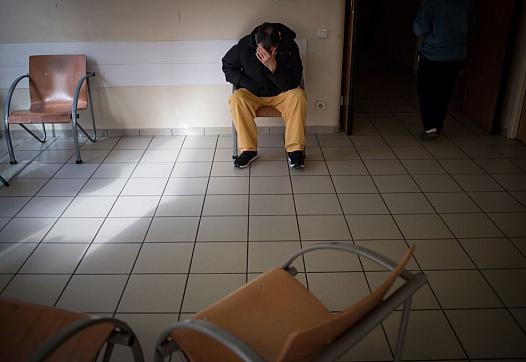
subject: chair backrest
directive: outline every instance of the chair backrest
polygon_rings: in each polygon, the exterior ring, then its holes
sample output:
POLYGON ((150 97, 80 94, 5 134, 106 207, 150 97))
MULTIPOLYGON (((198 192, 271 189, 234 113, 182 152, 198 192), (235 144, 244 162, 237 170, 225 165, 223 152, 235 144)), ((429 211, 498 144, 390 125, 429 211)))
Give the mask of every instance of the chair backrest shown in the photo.
MULTIPOLYGON (((34 352, 63 328, 76 321, 89 317, 82 314, 0 297, 0 361, 27 361, 34 352)), ((60 361, 83 362, 94 361, 113 329, 112 324, 102 324, 83 331, 71 338, 62 345, 46 360, 47 362, 60 361)))
MULTIPOLYGON (((29 75, 30 79, 29 83, 31 104, 31 109, 54 108, 71 108, 74 97, 75 89, 80 78, 86 75, 86 55, 35 55, 29 57, 29 75)), ((88 98, 86 83, 84 83, 79 94, 78 109, 86 109, 88 98)))
POLYGON ((284 362, 304 362, 313 360, 320 351, 347 330, 363 318, 380 303, 412 257, 414 245, 405 255, 395 270, 393 270, 385 281, 376 289, 372 293, 341 313, 331 315, 331 318, 316 326, 292 334, 284 345, 277 361, 284 362))

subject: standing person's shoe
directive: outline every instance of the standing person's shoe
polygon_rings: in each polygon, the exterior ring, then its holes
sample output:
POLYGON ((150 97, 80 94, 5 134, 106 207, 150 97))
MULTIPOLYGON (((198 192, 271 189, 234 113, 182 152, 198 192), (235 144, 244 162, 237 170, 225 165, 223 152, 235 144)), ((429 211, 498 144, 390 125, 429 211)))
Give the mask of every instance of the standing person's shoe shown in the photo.
POLYGON ((292 168, 304 168, 304 156, 303 151, 294 151, 288 153, 288 157, 289 165, 292 168))
POLYGON ((246 168, 247 167, 258 158, 257 151, 244 151, 235 159, 234 163, 234 167, 242 168, 246 168))
POLYGON ((434 138, 438 137, 438 130, 435 128, 433 128, 429 130, 425 130, 420 136, 421 139, 424 140, 434 139, 434 138))

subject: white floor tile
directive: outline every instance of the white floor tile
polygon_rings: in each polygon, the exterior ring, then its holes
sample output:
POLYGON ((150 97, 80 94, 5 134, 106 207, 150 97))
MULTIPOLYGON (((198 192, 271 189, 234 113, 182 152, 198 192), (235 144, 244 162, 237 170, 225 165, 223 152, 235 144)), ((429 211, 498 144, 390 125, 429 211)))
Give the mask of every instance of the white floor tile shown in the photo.
MULTIPOLYGON (((16 273, 20 267, 25 261, 30 254, 31 254, 38 244, 34 243, 0 243, 0 273, 16 273)), ((0 290, 4 287, 0 286, 0 290)))
POLYGON ((53 306, 69 279, 69 275, 27 275, 19 274, 13 279, 2 294, 3 297, 21 300, 27 302, 48 306, 53 306))
POLYGON ((117 200, 112 209, 109 216, 112 217, 149 217, 154 215, 155 211, 160 199, 160 196, 120 196, 117 200))
POLYGON ((11 180, 9 187, 0 187, 0 196, 34 196, 42 187, 48 180, 46 179, 17 179, 15 180, 11 180))
POLYGON ((143 242, 151 222, 151 218, 107 218, 99 231, 93 243, 113 243, 126 242, 143 242))
POLYGON ((163 196, 158 207, 155 216, 200 216, 203 207, 204 195, 199 196, 163 196))
POLYGON ((188 273, 194 247, 194 243, 145 243, 142 247, 132 273, 188 273))
POLYGON ((186 281, 186 275, 174 274, 153 274, 145 275, 133 274, 129 281, 118 308, 118 313, 129 312, 162 312, 179 313, 186 281))
POLYGON ((85 184, 86 184, 87 180, 85 179, 51 179, 40 191, 37 196, 76 196, 85 184))
POLYGON ((36 197, 30 200, 17 215, 19 217, 59 217, 69 205, 73 199, 72 197, 36 197))
POLYGON ((81 179, 90 178, 99 166, 99 164, 92 163, 94 164, 66 164, 53 176, 56 178, 61 178, 65 179, 70 178, 76 179, 77 178, 81 179))
POLYGON ((122 195, 133 196, 147 196, 162 195, 166 184, 169 178, 130 178, 126 184, 126 185, 122 191, 122 195))
POLYGON ((13 218, 0 232, 0 242, 40 242, 52 226, 56 220, 55 218, 13 218))
POLYGON ((173 163, 177 160, 179 153, 179 149, 163 149, 159 150, 155 149, 147 149, 141 159, 141 163, 173 163))
POLYGON ((92 177, 95 178, 126 178, 130 177, 137 164, 135 163, 102 163, 92 177))
POLYGON ((80 192, 79 195, 84 196, 115 196, 120 194, 124 187, 128 179, 122 178, 105 178, 103 179, 90 179, 85 185, 80 192))
POLYGON ((110 211, 118 196, 77 196, 71 203, 62 216, 65 217, 106 217, 110 211))
POLYGON ((70 274, 74 271, 88 247, 88 244, 40 244, 26 262, 20 272, 23 273, 35 273, 58 274, 70 274))
POLYGON ((140 249, 140 244, 137 243, 115 244, 106 243, 108 244, 92 244, 87 251, 83 259, 75 273, 78 274, 129 274, 131 271, 140 249))
POLYGON ((150 242, 194 242, 195 240, 199 221, 199 217, 158 217, 153 219, 152 223, 149 229, 145 241, 150 242))
POLYGON ((64 291, 56 306, 58 308, 70 310, 83 313, 113 313, 117 306, 118 301, 124 288, 128 276, 124 275, 74 275, 64 291))
POLYGON ((43 240, 44 242, 75 243, 91 243, 94 237, 105 219, 101 218, 60 218, 55 224, 43 240))
POLYGON ((26 179, 50 178, 61 168, 62 164, 53 164, 35 163, 31 163, 20 172, 15 178, 19 179, 23 178, 26 179))
POLYGON ((156 163, 139 163, 136 168, 131 177, 140 178, 146 178, 150 177, 159 178, 166 178, 170 176, 174 163, 163 163, 160 162, 156 163))
POLYGON ((0 217, 12 217, 16 215, 31 199, 28 197, 2 197, 0 200, 1 204, 0 213, 0 217))

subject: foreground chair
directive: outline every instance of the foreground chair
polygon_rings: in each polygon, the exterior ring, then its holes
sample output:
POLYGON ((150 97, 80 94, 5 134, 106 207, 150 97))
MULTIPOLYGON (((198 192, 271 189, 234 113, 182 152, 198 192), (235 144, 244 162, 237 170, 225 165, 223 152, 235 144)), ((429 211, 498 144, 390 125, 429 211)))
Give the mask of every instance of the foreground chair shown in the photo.
POLYGON ((195 362, 216 361, 249 361, 253 362, 274 361, 300 362, 315 361, 335 361, 376 327, 393 311, 400 305, 404 304, 395 355, 396 362, 401 357, 413 294, 427 281, 424 273, 412 273, 404 269, 411 258, 413 249, 409 250, 398 265, 394 262, 370 250, 347 243, 325 243, 301 250, 289 258, 281 268, 272 269, 209 307, 199 312, 190 320, 173 324, 160 335, 155 353, 155 361, 160 362, 173 353, 178 353, 182 359, 195 362), (294 277, 296 271, 291 265, 295 259, 306 253, 326 249, 336 250, 358 254, 392 271, 380 287, 351 307, 339 313, 332 314, 294 277), (398 276, 405 280, 404 284, 384 299, 398 276))
POLYGON ((106 345, 103 361, 109 361, 114 344, 130 346, 136 362, 144 361, 143 355, 140 344, 133 331, 123 322, 114 318, 91 317, 86 315, 4 298, 0 298, 0 361, 28 361, 35 362, 45 361, 94 362, 102 348, 106 345))
POLYGON ((72 123, 72 136, 74 140, 77 163, 82 163, 78 138, 78 128, 82 131, 91 142, 96 142, 96 130, 92 102, 91 90, 89 86, 89 77, 95 76, 94 72, 86 73, 86 55, 38 55, 29 57, 29 73, 18 77, 12 84, 6 96, 4 107, 4 128, 11 164, 17 164, 11 139, 10 124, 18 124, 41 143, 45 143, 47 137, 45 123, 72 123), (25 78, 29 78, 29 88, 31 105, 29 110, 9 112, 13 93, 18 83, 25 78), (93 128, 93 137, 88 134, 78 122, 78 110, 87 109, 89 103, 93 128), (26 126, 32 124, 42 124, 42 136, 40 137, 26 126))

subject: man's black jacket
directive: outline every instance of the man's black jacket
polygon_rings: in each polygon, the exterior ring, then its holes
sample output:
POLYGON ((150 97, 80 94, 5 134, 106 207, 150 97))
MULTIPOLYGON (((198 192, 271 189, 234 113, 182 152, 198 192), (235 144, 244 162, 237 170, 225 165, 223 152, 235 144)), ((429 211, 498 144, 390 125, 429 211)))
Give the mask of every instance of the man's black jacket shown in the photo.
POLYGON ((298 47, 294 40, 296 36, 295 32, 282 24, 274 23, 274 31, 279 31, 281 35, 281 39, 276 54, 277 68, 274 74, 260 62, 256 56, 256 49, 257 45, 255 39, 257 28, 252 31, 252 33, 244 37, 226 53, 222 60, 222 69, 225 74, 226 80, 231 83, 237 88, 245 88, 257 96, 263 97, 270 96, 274 96, 282 92, 299 87, 303 69, 298 47))

